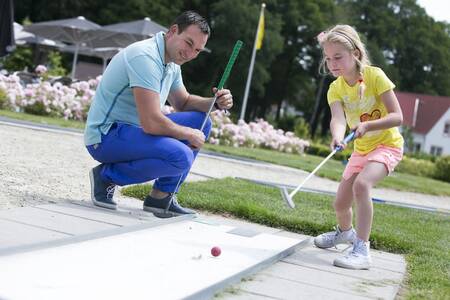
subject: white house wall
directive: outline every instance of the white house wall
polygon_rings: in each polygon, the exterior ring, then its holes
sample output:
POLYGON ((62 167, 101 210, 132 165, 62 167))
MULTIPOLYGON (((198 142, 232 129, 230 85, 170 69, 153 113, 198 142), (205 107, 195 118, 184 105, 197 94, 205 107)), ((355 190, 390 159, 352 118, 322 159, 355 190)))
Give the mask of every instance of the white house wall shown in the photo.
POLYGON ((416 133, 413 133, 413 140, 414 144, 420 144, 420 151, 425 152, 424 147, 425 139, 425 135, 416 133))
MULTIPOLYGON (((448 109, 446 113, 445 113, 428 133, 425 137, 425 141, 421 150, 429 154, 432 146, 442 147, 442 155, 450 155, 450 134, 444 135, 444 127, 446 123, 450 122, 450 109, 448 109)), ((419 143, 419 138, 418 141, 419 143)))

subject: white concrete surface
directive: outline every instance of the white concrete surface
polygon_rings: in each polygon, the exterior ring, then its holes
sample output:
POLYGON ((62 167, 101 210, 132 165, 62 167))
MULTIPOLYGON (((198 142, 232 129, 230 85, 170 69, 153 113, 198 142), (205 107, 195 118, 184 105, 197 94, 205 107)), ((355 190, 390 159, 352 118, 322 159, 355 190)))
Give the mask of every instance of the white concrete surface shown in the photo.
POLYGON ((5 299, 55 300, 64 299, 178 299, 190 297, 194 298, 205 296, 204 290, 229 279, 246 270, 253 268, 266 261, 277 259, 282 253, 287 254, 301 241, 292 238, 260 233, 250 237, 232 233, 235 227, 194 221, 182 222, 75 243, 30 252, 0 256, 0 298, 5 299), (217 257, 210 255, 210 249, 215 246, 219 246, 223 253, 217 257))

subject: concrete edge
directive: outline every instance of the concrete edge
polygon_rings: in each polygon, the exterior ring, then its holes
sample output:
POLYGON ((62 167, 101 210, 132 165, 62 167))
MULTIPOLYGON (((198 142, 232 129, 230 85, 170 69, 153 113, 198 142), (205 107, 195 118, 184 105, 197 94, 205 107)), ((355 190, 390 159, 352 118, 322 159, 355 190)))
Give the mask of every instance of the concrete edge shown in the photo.
POLYGON ((253 275, 277 262, 295 252, 296 248, 304 241, 301 241, 296 244, 277 254, 266 259, 230 277, 199 291, 185 297, 182 299, 190 300, 205 299, 209 299, 213 297, 216 293, 226 288, 241 281, 242 278, 247 277, 253 275))

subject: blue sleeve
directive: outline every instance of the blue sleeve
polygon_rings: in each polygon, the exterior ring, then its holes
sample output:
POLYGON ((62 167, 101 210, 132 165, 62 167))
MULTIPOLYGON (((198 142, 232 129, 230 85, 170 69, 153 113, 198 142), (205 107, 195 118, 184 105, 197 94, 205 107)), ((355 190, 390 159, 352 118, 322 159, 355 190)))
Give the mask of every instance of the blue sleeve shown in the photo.
POLYGON ((161 90, 161 83, 163 76, 163 70, 153 58, 149 56, 144 55, 136 56, 129 60, 125 56, 126 64, 126 68, 129 79, 129 83, 130 87, 139 87, 151 90, 160 94, 161 90))

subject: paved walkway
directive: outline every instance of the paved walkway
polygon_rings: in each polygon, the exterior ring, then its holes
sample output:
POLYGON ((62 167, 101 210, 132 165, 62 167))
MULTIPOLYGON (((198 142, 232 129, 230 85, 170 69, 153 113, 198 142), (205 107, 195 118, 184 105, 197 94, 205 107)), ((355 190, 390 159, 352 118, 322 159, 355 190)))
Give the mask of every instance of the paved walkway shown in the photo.
MULTIPOLYGON (((262 232, 295 237, 304 241, 295 253, 264 270, 223 291, 216 297, 230 299, 321 299, 325 297, 335 299, 393 299, 398 291, 406 269, 405 259, 401 256, 373 250, 374 267, 369 271, 352 271, 333 267, 331 261, 344 249, 320 250, 311 245, 310 237, 295 234, 276 229, 213 215, 203 214, 202 218, 213 220, 221 224, 239 224, 240 227, 255 228, 262 232)), ((56 203, 66 200, 85 201, 89 196, 89 186, 87 170, 96 164, 85 151, 80 133, 38 128, 29 128, 0 122, 0 179, 0 209, 49 203, 56 203)), ((295 186, 308 174, 300 170, 263 163, 245 161, 202 154, 194 164, 189 180, 202 180, 230 176, 275 183, 275 184, 295 186)), ((439 197, 377 189, 375 192, 377 197, 403 203, 449 209, 450 197, 439 197)), ((316 177, 306 186, 333 193, 336 189, 336 182, 316 177)), ((119 195, 121 203, 135 203, 138 207, 142 203, 119 195)))

